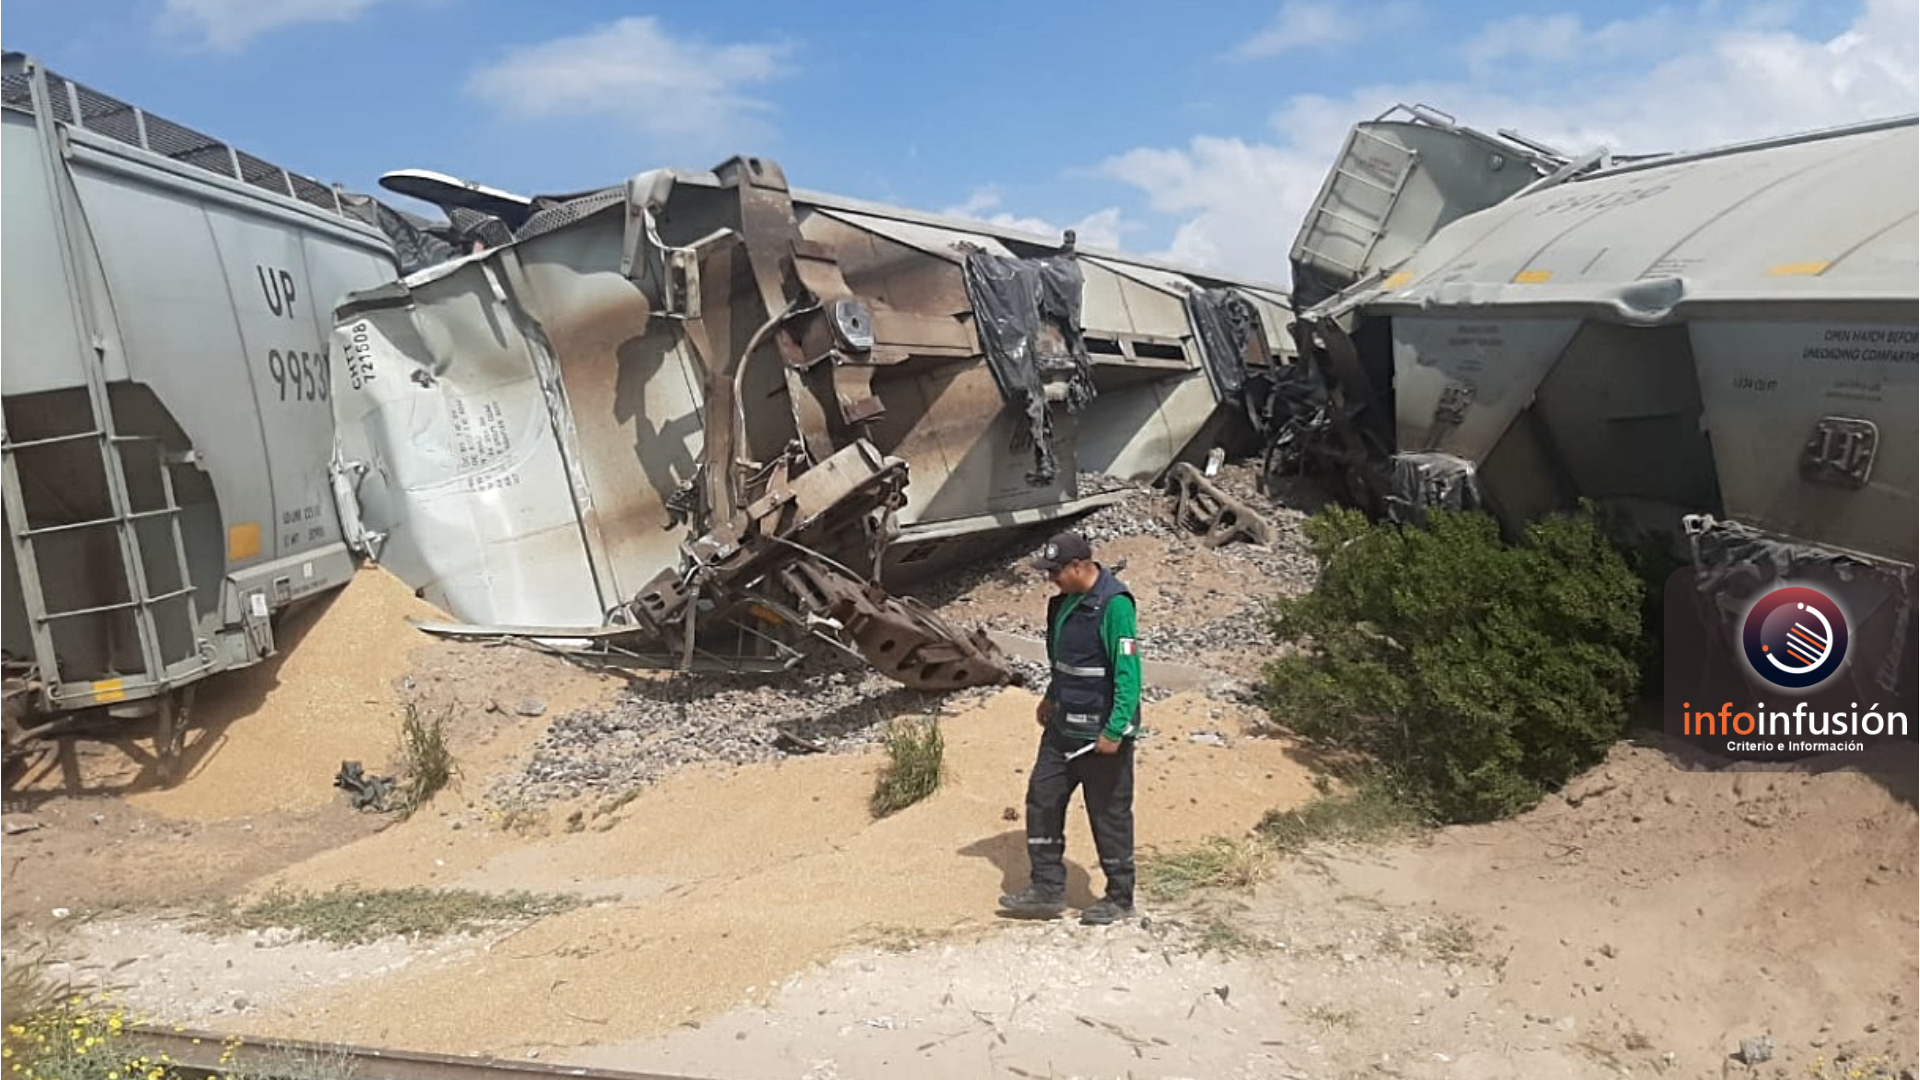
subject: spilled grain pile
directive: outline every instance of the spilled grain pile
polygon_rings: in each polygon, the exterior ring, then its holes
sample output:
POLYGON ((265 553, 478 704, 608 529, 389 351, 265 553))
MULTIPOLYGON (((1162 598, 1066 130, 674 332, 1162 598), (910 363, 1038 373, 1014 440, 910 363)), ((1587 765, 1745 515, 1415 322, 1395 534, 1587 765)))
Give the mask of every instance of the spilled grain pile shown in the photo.
POLYGON ((131 797, 139 807, 176 818, 209 821, 260 813, 314 808, 336 799, 332 778, 344 760, 359 760, 371 767, 383 766, 393 751, 400 715, 393 683, 406 672, 409 652, 429 640, 406 622, 408 618, 441 619, 446 617, 382 568, 362 568, 343 590, 284 621, 277 633, 278 655, 253 667, 205 682, 197 691, 187 755, 188 783, 131 797))

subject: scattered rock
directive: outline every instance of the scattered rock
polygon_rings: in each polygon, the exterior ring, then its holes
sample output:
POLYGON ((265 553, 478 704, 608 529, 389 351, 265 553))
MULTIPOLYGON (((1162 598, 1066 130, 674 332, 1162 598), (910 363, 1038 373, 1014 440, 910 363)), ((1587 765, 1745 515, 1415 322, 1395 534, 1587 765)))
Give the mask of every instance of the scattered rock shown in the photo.
MULTIPOLYGON (((852 659, 818 651, 790 671, 760 675, 683 674, 635 680, 615 704, 556 716, 519 775, 502 777, 489 789, 489 801, 508 809, 643 786, 676 769, 693 764, 745 765, 776 760, 799 747, 809 753, 859 753, 883 741, 887 721, 991 695, 999 688, 977 688, 944 694, 908 690, 852 659)), ((1264 610, 1268 592, 1303 593, 1318 579, 1318 566, 1300 528, 1307 514, 1279 504, 1257 488, 1257 464, 1224 467, 1216 481, 1269 516, 1277 535, 1272 547, 1236 543, 1205 550, 1200 537, 1171 524, 1168 496, 1150 487, 1091 474, 1079 478, 1079 493, 1121 492, 1119 502, 1081 519, 1075 526, 1097 545, 1128 537, 1153 537, 1167 542, 1170 563, 1198 568, 1236 562, 1257 572, 1264 588, 1231 594, 1235 604, 1223 616, 1219 603, 1195 607, 1203 616, 1174 608, 1141 628, 1142 649, 1149 657, 1194 663, 1269 649, 1273 644, 1264 610)), ((975 564, 945 576, 916 597, 962 629, 1005 629, 1005 618, 968 616, 972 593, 981 585, 1013 580, 1014 564, 1031 553, 1010 545, 983 552, 975 564)), ((1216 699, 1257 705, 1257 685, 1231 677, 1212 688, 1216 699)), ((1047 666, 1015 658, 1013 665, 1032 688, 1046 685, 1047 666)), ((1199 744, 1230 748, 1231 732, 1212 731, 1194 740, 1199 744)), ((531 697, 514 710, 525 716, 545 712, 545 703, 531 697)), ((1151 704, 1173 695, 1167 687, 1149 685, 1142 697, 1151 704)))
POLYGON ((1772 1059, 1774 1047, 1769 1036, 1761 1035, 1741 1040, 1738 1056, 1742 1064, 1755 1065, 1772 1059))
POLYGON ((1577 807, 1586 801, 1602 796, 1615 790, 1617 785, 1611 780, 1604 778, 1597 782, 1583 786, 1571 787, 1563 793, 1563 798, 1570 806, 1577 807))
POLYGON ((0 829, 7 835, 16 835, 42 828, 42 823, 35 819, 23 816, 8 817, 0 825, 0 829))
POLYGON ((515 710, 519 716, 532 718, 541 716, 546 712, 547 706, 545 701, 538 697, 529 697, 520 701, 515 710))
MULTIPOLYGON (((739 765, 777 760, 789 756, 780 746, 782 730, 789 730, 830 753, 846 753, 877 744, 884 738, 885 721, 896 716, 927 713, 943 695, 907 689, 850 660, 823 656, 809 660, 794 671, 770 675, 689 675, 636 681, 612 706, 559 714, 534 748, 520 776, 497 779, 490 793, 497 803, 516 805, 574 798, 587 793, 621 792, 652 782, 677 767, 705 763, 739 765)), ((969 692, 946 696, 953 701, 969 692)))

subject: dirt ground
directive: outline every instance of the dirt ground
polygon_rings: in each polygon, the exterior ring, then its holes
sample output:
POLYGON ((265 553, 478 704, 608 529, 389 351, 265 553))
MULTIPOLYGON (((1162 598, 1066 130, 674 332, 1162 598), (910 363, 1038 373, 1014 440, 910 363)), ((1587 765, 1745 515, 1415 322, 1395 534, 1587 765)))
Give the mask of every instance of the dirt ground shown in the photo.
MULTIPOLYGON (((702 1077, 1602 1077, 1841 1076, 1833 1061, 1887 1055, 1893 1077, 1916 1062, 1916 820, 1912 795, 1855 775, 1684 773, 1655 751, 1628 745, 1546 804, 1513 821, 1283 861, 1260 886, 1142 907, 1142 918, 1107 928, 996 919, 993 898, 1023 875, 1022 796, 1035 733, 1030 692, 1013 688, 941 717, 950 777, 931 799, 878 821, 867 812, 879 751, 684 768, 626 797, 551 804, 543 814, 505 813, 482 793, 517 768, 556 715, 611 701, 625 683, 527 650, 436 641, 404 624, 405 615, 438 616, 380 570, 367 570, 326 608, 283 630, 284 659, 232 680, 227 699, 202 698, 189 779, 162 792, 117 748, 84 743, 10 795, 3 839, 7 946, 48 946, 76 979, 111 985, 149 1014, 216 1030, 662 1071, 702 1077), (333 948, 272 930, 209 938, 182 914, 208 899, 347 885, 570 891, 590 903, 507 931, 333 948), (405 705, 445 714, 461 772, 455 784, 409 821, 350 809, 332 777, 345 759, 386 771, 405 705), (1772 1058, 1752 1069, 1728 1058, 1747 1039, 1766 1035, 1772 1058)), ((1287 740, 1245 734, 1253 713, 1195 691, 1157 703, 1141 752, 1137 815, 1142 852, 1247 832, 1267 812, 1313 796, 1314 759, 1287 740)), ((1181 603, 1180 567, 1144 539, 1130 575, 1161 604, 1181 603)), ((1090 904, 1101 884, 1078 805, 1069 830, 1070 904, 1090 904)), ((1040 594, 1018 582, 968 596, 976 614, 1024 620, 1040 594)))
POLYGON ((116 740, 71 739, 25 769, 6 792, 4 928, 47 926, 57 908, 74 915, 200 900, 229 894, 257 877, 383 829, 392 819, 353 811, 333 780, 344 761, 358 761, 374 773, 386 771, 396 751, 402 709, 411 701, 455 717, 448 736, 471 769, 486 770, 530 745, 538 731, 484 705, 505 698, 510 706, 535 686, 560 710, 610 694, 623 680, 587 672, 555 658, 518 650, 507 665, 491 663, 497 650, 428 638, 404 620, 446 618, 382 569, 370 568, 322 604, 297 613, 277 632, 277 657, 202 685, 196 693, 180 783, 165 789, 155 779, 150 730, 135 725, 116 740))

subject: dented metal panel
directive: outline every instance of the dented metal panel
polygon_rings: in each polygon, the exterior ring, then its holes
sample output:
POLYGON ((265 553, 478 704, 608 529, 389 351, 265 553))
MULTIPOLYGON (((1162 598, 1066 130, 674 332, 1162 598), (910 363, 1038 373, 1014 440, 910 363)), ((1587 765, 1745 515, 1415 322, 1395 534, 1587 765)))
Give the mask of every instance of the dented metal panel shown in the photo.
POLYGON ((1214 391, 1204 372, 1195 371, 1177 379, 1155 378, 1107 389, 1091 409, 1072 426, 1079 470, 1140 482, 1155 480, 1220 415, 1214 391))
POLYGON ((1771 320, 1696 319, 1689 327, 1705 412, 1705 427, 1715 449, 1726 516, 1767 531, 1911 564, 1916 562, 1917 483, 1916 402, 1920 402, 1920 329, 1910 314, 1906 321, 1842 318, 1771 320))
POLYGON ((1909 116, 1561 175, 1444 227, 1379 281, 1365 281, 1302 312, 1300 323, 1331 383, 1372 417, 1391 403, 1397 455, 1478 472, 1475 486, 1511 526, 1579 497, 1597 498, 1633 513, 1646 525, 1674 533, 1690 513, 1721 516, 1799 544, 1911 565, 1916 555, 1916 370, 1920 370, 1920 118, 1909 116))
POLYGON ((544 388, 517 329, 499 314, 487 263, 476 257, 414 277, 407 288, 360 299, 341 307, 333 345, 344 361, 334 369, 338 467, 348 476, 365 550, 437 605, 474 622, 593 626, 600 622, 606 606, 597 590, 544 388))
POLYGON ((1463 127, 1429 107, 1399 105, 1374 120, 1354 125, 1289 251, 1297 298, 1305 307, 1406 258, 1450 222, 1515 195, 1568 161, 1563 155, 1504 133, 1499 138, 1463 127), (1407 120, 1389 119, 1404 110, 1407 120))
POLYGON ((1914 195, 1920 176, 1915 120, 1908 119, 1770 147, 1611 172, 1509 200, 1446 228, 1390 276, 1373 308, 1384 313, 1439 306, 1556 305, 1581 307, 1600 317, 1651 324, 1703 305, 1751 302, 1903 302, 1913 297, 1914 195))
MULTIPOLYGON (((883 567, 897 580, 940 563, 925 545, 963 546, 971 536, 1044 523, 1097 505, 1077 489, 1083 470, 1147 480, 1248 412, 1238 393, 1246 365, 1265 368, 1290 350, 1264 333, 1206 358, 1187 309, 1191 295, 1230 296, 1233 283, 890 208, 796 195, 774 162, 738 157, 710 173, 658 171, 566 204, 533 200, 514 240, 353 298, 338 313, 339 475, 368 550, 462 620, 499 625, 628 629, 633 642, 690 662, 731 634, 790 644, 811 634, 860 653, 903 684, 938 687, 1009 679, 1012 671, 992 645, 877 587, 883 567), (912 558, 888 557, 896 538, 915 547, 912 558)), ((1278 319, 1285 295, 1267 287, 1243 301, 1246 323, 1278 319)))

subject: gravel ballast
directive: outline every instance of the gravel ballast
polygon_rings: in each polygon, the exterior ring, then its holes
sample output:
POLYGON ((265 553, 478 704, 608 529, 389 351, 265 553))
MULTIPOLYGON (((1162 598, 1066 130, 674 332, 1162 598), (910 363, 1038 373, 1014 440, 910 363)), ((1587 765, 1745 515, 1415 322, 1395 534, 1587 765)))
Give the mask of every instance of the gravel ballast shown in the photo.
MULTIPOLYGON (((776 760, 797 752, 854 753, 883 741, 888 719, 954 709, 998 690, 990 687, 944 694, 907 689, 852 660, 824 650, 794 670, 772 675, 664 675, 640 678, 609 708, 572 711, 556 717, 515 781, 498 783, 492 795, 498 802, 518 804, 624 792, 682 766, 701 763, 744 764, 776 760)), ((1165 542, 1171 559, 1198 574, 1236 564, 1260 583, 1224 617, 1183 621, 1179 604, 1141 630, 1142 646, 1148 656, 1196 664, 1230 650, 1272 649, 1263 609, 1271 597, 1310 589, 1318 571, 1300 532, 1305 513, 1271 503, 1253 487, 1252 468, 1226 466, 1216 480, 1224 489, 1264 513, 1275 527, 1276 543, 1270 548, 1235 542, 1209 551, 1199 537, 1173 523, 1171 497, 1148 486, 1124 484, 1103 476, 1081 476, 1082 492, 1125 491, 1123 499, 1074 523, 1096 546, 1143 535, 1165 542)), ((1033 551, 1003 543, 987 550, 980 560, 920 592, 922 600, 966 630, 980 624, 941 609, 954 597, 1006 580, 1033 551)), ((1045 686, 1045 665, 1017 659, 1015 665, 1035 690, 1045 686)), ((1143 696, 1149 703, 1166 698, 1167 691, 1150 685, 1143 696)), ((1228 695, 1244 699, 1248 687, 1235 687, 1228 695)))

